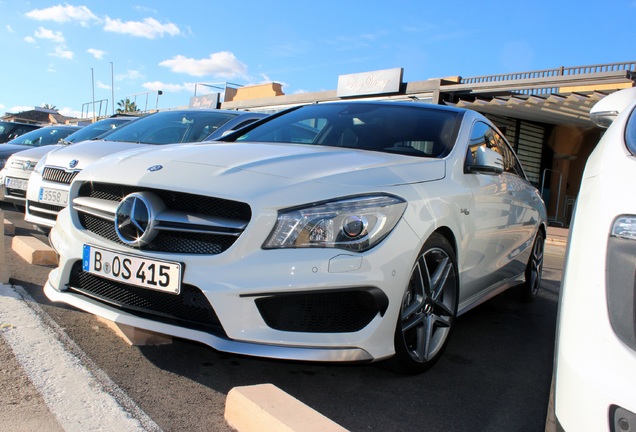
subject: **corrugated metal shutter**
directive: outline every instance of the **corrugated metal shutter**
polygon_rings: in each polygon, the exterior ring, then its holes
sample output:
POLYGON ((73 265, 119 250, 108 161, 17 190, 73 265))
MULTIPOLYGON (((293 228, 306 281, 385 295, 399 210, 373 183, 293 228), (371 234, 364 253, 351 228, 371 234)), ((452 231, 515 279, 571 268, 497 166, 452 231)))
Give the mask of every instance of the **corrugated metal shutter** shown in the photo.
POLYGON ((506 138, 516 150, 519 159, 528 178, 535 186, 539 187, 541 175, 541 167, 542 151, 546 131, 544 126, 521 120, 511 119, 503 117, 488 115, 487 117, 500 129, 506 138), (518 143, 516 140, 518 135, 518 143))

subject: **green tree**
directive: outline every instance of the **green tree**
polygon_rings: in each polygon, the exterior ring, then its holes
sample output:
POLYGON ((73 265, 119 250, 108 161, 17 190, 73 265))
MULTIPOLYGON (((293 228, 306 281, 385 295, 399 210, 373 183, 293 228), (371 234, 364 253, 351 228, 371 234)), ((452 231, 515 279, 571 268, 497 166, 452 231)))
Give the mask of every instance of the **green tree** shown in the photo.
POLYGON ((116 111, 117 114, 130 113, 138 112, 140 111, 137 107, 135 103, 136 102, 132 102, 127 98, 123 99, 117 103, 118 107, 119 107, 116 111))
POLYGON ((55 105, 51 105, 47 103, 42 106, 42 108, 47 109, 53 110, 57 110, 56 106, 55 105))

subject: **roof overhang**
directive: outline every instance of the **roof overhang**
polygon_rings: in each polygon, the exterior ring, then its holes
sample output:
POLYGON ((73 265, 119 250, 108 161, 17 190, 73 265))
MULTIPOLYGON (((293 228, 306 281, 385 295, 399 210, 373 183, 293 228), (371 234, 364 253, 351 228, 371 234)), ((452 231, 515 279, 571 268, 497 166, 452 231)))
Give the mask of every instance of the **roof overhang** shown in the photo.
POLYGON ((597 102, 609 94, 621 89, 634 86, 634 77, 631 71, 618 71, 572 76, 554 76, 546 78, 538 78, 444 85, 439 89, 445 104, 474 110, 482 113, 549 124, 585 127, 596 127, 590 118, 589 111, 597 102))

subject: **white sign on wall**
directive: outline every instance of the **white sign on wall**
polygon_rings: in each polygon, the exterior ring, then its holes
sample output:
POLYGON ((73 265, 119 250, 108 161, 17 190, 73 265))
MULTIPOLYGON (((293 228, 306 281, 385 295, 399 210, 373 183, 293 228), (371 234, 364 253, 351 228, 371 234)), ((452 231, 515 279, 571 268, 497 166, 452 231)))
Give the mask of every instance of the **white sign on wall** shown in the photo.
POLYGON ((220 93, 211 93, 200 96, 194 96, 190 98, 189 108, 193 109, 198 108, 212 108, 214 109, 218 107, 220 93))
POLYGON ((402 81, 403 68, 395 68, 361 73, 344 75, 340 75, 338 79, 337 96, 342 97, 379 94, 395 93, 399 92, 402 81))

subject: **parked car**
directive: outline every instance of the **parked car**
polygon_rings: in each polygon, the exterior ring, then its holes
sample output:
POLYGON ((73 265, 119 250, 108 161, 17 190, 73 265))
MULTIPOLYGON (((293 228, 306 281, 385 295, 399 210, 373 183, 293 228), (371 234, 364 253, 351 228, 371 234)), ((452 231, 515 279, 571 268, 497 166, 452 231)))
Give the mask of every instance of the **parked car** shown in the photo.
POLYGON ((31 148, 56 144, 59 140, 63 139, 72 133, 80 129, 82 127, 69 125, 60 125, 56 126, 50 126, 39 128, 23 134, 7 142, 0 145, 0 169, 4 168, 8 158, 13 154, 31 148))
POLYGON ((636 87, 605 96, 591 111, 591 117, 606 125, 609 119, 615 118, 588 159, 577 200, 567 248, 561 289, 557 329, 554 377, 554 407, 559 431, 631 431, 636 429, 636 272, 636 196, 631 189, 636 182, 636 87))
POLYGON ((54 150, 40 160, 29 180, 27 191, 25 220, 47 230, 54 225, 58 212, 67 205, 67 198, 70 183, 79 172, 98 159, 107 155, 148 145, 161 145, 172 143, 197 142, 221 137, 225 132, 240 128, 244 125, 266 116, 265 114, 241 111, 206 109, 188 110, 180 110, 162 111, 139 118, 125 128, 113 131, 101 139, 74 144, 73 146, 54 150))
POLYGON ((417 103, 381 102, 337 102, 297 107, 268 117, 210 144, 172 145, 119 154, 97 161, 78 175, 70 186, 69 207, 61 211, 49 237, 60 258, 58 267, 51 272, 44 289, 49 298, 123 324, 201 342, 221 351, 272 358, 318 361, 367 362, 387 359, 398 370, 416 374, 430 368, 442 354, 454 327, 456 317, 503 290, 520 284, 524 299, 535 298, 540 284, 547 212, 537 189, 529 182, 513 150, 493 124, 475 111, 417 103))
POLYGON ((37 129, 41 127, 41 125, 33 124, 29 124, 17 122, 0 121, 0 143, 4 143, 13 139, 27 132, 37 129))
POLYGON ((103 135, 136 118, 137 117, 120 117, 107 118, 85 126, 79 129, 62 139, 58 144, 36 147, 17 152, 9 157, 4 167, 0 172, 0 178, 2 181, 2 187, 0 191, 0 199, 14 204, 19 207, 24 207, 26 199, 26 194, 28 181, 36 166, 39 161, 44 155, 53 150, 74 143, 86 140, 90 140, 103 135))

